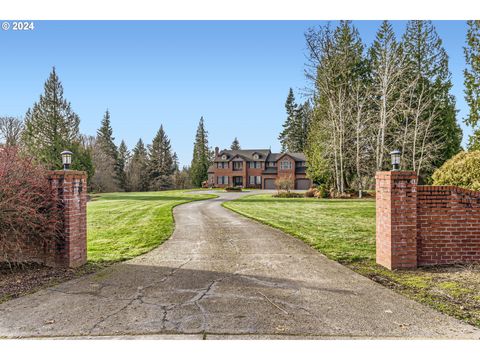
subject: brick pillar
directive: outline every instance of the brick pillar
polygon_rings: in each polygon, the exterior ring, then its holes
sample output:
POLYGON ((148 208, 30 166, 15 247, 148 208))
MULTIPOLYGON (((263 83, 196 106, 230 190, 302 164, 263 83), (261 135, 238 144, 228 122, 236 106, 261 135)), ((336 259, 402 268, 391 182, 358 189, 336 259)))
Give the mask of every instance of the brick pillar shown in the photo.
POLYGON ((61 233, 58 238, 55 249, 52 249, 47 265, 59 266, 78 267, 86 263, 87 259, 87 231, 86 214, 87 192, 87 177, 85 172, 68 170, 69 171, 49 171, 48 176, 52 188, 56 189, 58 196, 59 205, 62 209, 62 226, 61 233))
POLYGON ((377 172, 376 177, 376 261, 377 263, 390 269, 409 268, 416 268, 417 264, 417 246, 416 242, 417 226, 416 222, 417 220, 417 177, 415 172, 411 171, 388 171, 386 172, 377 172))

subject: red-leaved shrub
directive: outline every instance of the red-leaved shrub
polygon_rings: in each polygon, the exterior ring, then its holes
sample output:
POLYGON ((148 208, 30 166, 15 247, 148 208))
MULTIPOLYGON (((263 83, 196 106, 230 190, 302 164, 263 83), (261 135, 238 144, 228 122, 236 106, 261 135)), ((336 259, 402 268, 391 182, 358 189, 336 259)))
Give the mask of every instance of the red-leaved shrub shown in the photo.
POLYGON ((46 257, 46 252, 54 247, 60 223, 59 211, 55 200, 55 195, 49 183, 45 169, 35 164, 32 160, 20 154, 17 148, 9 147, 0 147, 0 262, 15 262, 28 261, 28 254, 22 254, 27 249, 34 249, 37 253, 38 258, 46 257))

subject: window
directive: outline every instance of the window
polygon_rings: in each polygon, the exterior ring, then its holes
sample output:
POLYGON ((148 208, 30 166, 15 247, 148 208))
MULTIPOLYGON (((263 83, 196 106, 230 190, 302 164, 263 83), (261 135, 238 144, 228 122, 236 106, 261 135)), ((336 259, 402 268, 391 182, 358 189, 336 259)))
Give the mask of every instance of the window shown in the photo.
POLYGON ((261 185, 261 176, 249 176, 249 184, 252 185, 261 185))
POLYGON ((224 160, 228 159, 227 158, 227 155, 224 154, 224 156, 223 154, 221 158, 224 160))
POLYGON ((249 162, 249 168, 254 168, 255 166, 255 162, 249 162))
POLYGON ((296 167, 304 167, 306 166, 306 162, 304 161, 300 161, 302 162, 296 162, 296 167))
POLYGON ((281 161, 280 165, 280 169, 285 170, 291 169, 292 167, 292 165, 290 161, 281 161))
POLYGON ((253 157, 255 159, 259 159, 259 155, 258 154, 254 154, 253 157))
POLYGON ((261 162, 255 162, 255 168, 256 168, 260 169, 261 167, 261 162))
POLYGON ((249 162, 249 168, 255 168, 260 169, 261 167, 261 162, 249 162))
POLYGON ((272 161, 270 161, 269 163, 268 161, 268 166, 271 167, 275 167, 276 165, 276 163, 272 161))
POLYGON ((228 183, 228 176, 221 176, 217 177, 217 184, 222 185, 228 185, 229 181, 228 183))
POLYGON ((233 170, 242 170, 243 168, 243 162, 238 161, 234 161, 236 162, 233 162, 233 170))
POLYGON ((228 168, 228 163, 226 162, 218 162, 217 164, 217 168, 228 168))

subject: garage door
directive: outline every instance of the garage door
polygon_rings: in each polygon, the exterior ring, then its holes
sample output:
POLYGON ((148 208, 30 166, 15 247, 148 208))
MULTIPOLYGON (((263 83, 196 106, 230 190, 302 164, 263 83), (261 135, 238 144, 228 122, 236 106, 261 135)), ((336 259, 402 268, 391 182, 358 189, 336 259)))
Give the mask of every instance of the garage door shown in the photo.
POLYGON ((307 190, 310 188, 311 182, 309 179, 297 179, 295 183, 295 189, 302 190, 307 190))
POLYGON ((275 183, 275 179, 265 179, 264 182, 264 189, 276 189, 275 183))

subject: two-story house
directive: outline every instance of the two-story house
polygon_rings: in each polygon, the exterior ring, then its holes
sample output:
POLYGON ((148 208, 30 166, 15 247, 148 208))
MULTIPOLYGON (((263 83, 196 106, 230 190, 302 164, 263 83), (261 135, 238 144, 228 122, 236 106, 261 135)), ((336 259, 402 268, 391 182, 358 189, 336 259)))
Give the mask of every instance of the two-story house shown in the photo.
POLYGON ((238 150, 224 150, 220 151, 218 147, 215 150, 215 156, 214 163, 208 170, 208 182, 209 186, 218 187, 236 186, 252 188, 267 189, 276 189, 275 180, 280 177, 291 177, 294 181, 294 188, 303 190, 308 189, 311 185, 311 180, 306 177, 306 161, 304 153, 273 153, 268 149, 238 150))

